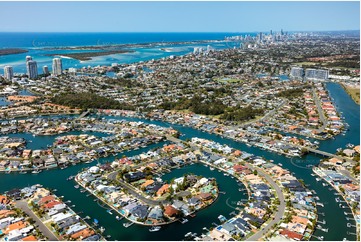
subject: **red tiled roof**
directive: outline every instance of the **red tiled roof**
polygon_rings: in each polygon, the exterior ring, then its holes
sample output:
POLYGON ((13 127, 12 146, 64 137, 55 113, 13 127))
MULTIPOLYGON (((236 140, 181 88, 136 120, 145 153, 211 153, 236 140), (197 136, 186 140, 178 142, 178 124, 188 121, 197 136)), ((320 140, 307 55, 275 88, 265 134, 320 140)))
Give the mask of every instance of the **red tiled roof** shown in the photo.
POLYGON ((296 240, 301 240, 303 236, 303 235, 297 233, 286 229, 284 229, 279 233, 282 235, 286 236, 288 238, 296 240))

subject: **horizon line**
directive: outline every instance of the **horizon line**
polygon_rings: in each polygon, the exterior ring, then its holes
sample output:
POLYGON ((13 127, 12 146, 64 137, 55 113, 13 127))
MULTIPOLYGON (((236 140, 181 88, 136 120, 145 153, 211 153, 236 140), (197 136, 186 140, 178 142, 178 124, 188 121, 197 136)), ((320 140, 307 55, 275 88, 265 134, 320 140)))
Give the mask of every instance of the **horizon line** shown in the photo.
MULTIPOLYGON (((281 30, 282 29, 278 30, 270 29, 270 30, 264 31, 255 31, 257 30, 251 31, 67 31, 69 32, 61 31, 0 31, 0 33, 250 33, 269 32, 271 30, 276 32, 281 30)), ((360 29, 347 29, 343 30, 283 30, 285 32, 331 32, 350 31, 359 31, 360 33, 360 29)))

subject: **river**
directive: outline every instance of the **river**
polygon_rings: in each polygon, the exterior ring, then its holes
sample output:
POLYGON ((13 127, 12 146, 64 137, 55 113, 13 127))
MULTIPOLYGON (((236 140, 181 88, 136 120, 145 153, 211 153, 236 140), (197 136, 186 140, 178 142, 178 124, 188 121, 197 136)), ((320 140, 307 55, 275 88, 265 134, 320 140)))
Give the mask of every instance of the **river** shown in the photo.
MULTIPOLYGON (((115 214, 110 215, 94 201, 92 196, 86 197, 87 193, 81 193, 74 188, 75 182, 66 180, 66 178, 77 173, 83 168, 94 165, 94 163, 76 165, 63 170, 57 169, 46 171, 36 175, 32 174, 0 174, 0 193, 15 188, 19 188, 38 183, 42 184, 46 187, 59 190, 55 193, 60 196, 64 194, 65 200, 71 200, 76 206, 74 210, 81 213, 82 217, 88 216, 98 219, 100 224, 106 228, 105 234, 112 236, 111 240, 182 240, 187 232, 195 232, 199 234, 203 232, 202 227, 211 227, 213 222, 218 222, 217 217, 221 214, 227 217, 233 209, 226 205, 247 197, 244 193, 238 191, 238 186, 233 178, 224 176, 217 171, 212 171, 200 164, 196 164, 173 171, 164 176, 168 178, 181 176, 185 173, 190 172, 207 177, 215 177, 221 190, 227 194, 221 194, 214 204, 207 208, 198 212, 196 217, 191 219, 186 224, 174 223, 163 227, 159 232, 149 233, 148 228, 138 225, 134 225, 128 228, 122 226, 123 221, 116 221, 115 214)), ((260 156, 273 160, 292 172, 298 179, 303 179, 310 189, 315 191, 324 207, 318 207, 320 219, 328 222, 322 226, 330 229, 328 233, 316 230, 315 236, 324 236, 324 240, 356 240, 354 227, 348 228, 346 223, 356 224, 353 220, 347 221, 344 212, 351 213, 349 209, 340 209, 335 199, 334 191, 330 191, 328 187, 324 187, 321 182, 317 182, 313 176, 310 168, 305 167, 309 164, 318 164, 322 157, 310 154, 302 158, 289 158, 252 147, 248 147, 241 143, 212 134, 190 128, 159 121, 140 120, 146 122, 168 127, 172 126, 183 134, 182 139, 197 137, 209 139, 260 156)), ((338 110, 343 112, 346 122, 351 126, 344 136, 340 135, 333 140, 320 141, 320 149, 330 152, 335 152, 338 147, 345 147, 347 143, 360 144, 360 111, 358 107, 339 84, 327 83, 327 88, 338 110)), ((164 144, 160 143, 151 145, 147 148, 121 153, 116 157, 135 155, 164 144)), ((99 159, 99 162, 114 161, 113 157, 99 159)), ((134 120, 139 120, 135 118, 119 117, 119 119, 134 120)), ((40 147, 48 145, 45 141, 40 147)), ((106 117, 112 119, 116 117, 106 117)))

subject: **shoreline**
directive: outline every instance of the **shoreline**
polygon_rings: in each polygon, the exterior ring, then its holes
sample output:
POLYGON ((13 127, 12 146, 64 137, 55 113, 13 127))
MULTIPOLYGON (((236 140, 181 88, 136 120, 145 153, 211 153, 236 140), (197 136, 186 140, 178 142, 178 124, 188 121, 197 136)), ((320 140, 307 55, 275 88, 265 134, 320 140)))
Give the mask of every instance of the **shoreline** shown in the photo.
MULTIPOLYGON (((166 225, 179 221, 180 218, 175 218, 174 220, 166 222, 154 224, 145 224, 147 223, 131 220, 126 216, 119 211, 119 209, 110 204, 102 197, 97 196, 92 190, 86 187, 79 181, 78 176, 82 173, 80 173, 75 176, 74 181, 79 185, 86 190, 97 199, 101 200, 105 205, 109 207, 128 221, 136 224, 150 227, 155 226, 162 226, 166 225)), ((192 212, 186 216, 182 217, 183 218, 187 217, 201 210, 202 210, 211 205, 217 200, 219 196, 219 191, 217 187, 217 196, 208 204, 192 212)))
POLYGON ((344 89, 346 92, 352 99, 356 104, 360 106, 360 97, 356 98, 358 97, 354 95, 351 93, 351 90, 358 90, 360 94, 360 89, 347 87, 345 84, 341 83, 340 84, 344 89))
POLYGON ((314 166, 312 169, 313 172, 323 180, 327 182, 333 189, 339 193, 339 194, 343 199, 351 211, 354 220, 356 225, 356 232, 357 240, 355 241, 358 241, 360 236, 359 232, 360 230, 359 224, 355 221, 357 221, 356 215, 352 209, 351 206, 348 201, 344 195, 338 188, 339 187, 334 186, 331 182, 328 181, 319 173, 323 171, 318 167, 314 166))

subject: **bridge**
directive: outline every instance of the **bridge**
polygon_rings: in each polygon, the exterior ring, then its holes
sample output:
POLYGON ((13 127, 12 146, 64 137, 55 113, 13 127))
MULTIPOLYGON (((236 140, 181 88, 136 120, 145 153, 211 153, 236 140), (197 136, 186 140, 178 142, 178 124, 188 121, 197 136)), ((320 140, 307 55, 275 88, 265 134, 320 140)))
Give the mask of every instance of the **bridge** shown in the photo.
MULTIPOLYGON (((287 145, 298 148, 306 150, 309 152, 317 154, 325 157, 336 158, 342 161, 347 161, 353 164, 356 162, 351 159, 352 158, 344 157, 334 154, 324 151, 316 149, 309 147, 298 145, 290 143, 284 141, 280 141, 282 144, 287 145)), ((256 136, 267 139, 267 140, 271 140, 271 138, 267 136, 256 134, 246 131, 242 130, 242 132, 252 136, 256 136)), ((177 143, 179 143, 183 142, 183 141, 179 139, 172 136, 167 136, 166 138, 170 141, 177 143)))
POLYGON ((80 119, 85 117, 86 116, 91 112, 87 110, 88 111, 83 112, 77 119, 80 119))
MULTIPOLYGON (((347 161, 352 163, 356 163, 351 158, 339 156, 340 155, 332 154, 327 152, 312 148, 303 146, 298 146, 299 148, 308 150, 310 152, 324 156, 329 157, 336 158, 342 161, 347 161)), ((296 144, 295 146, 297 146, 296 144)))

